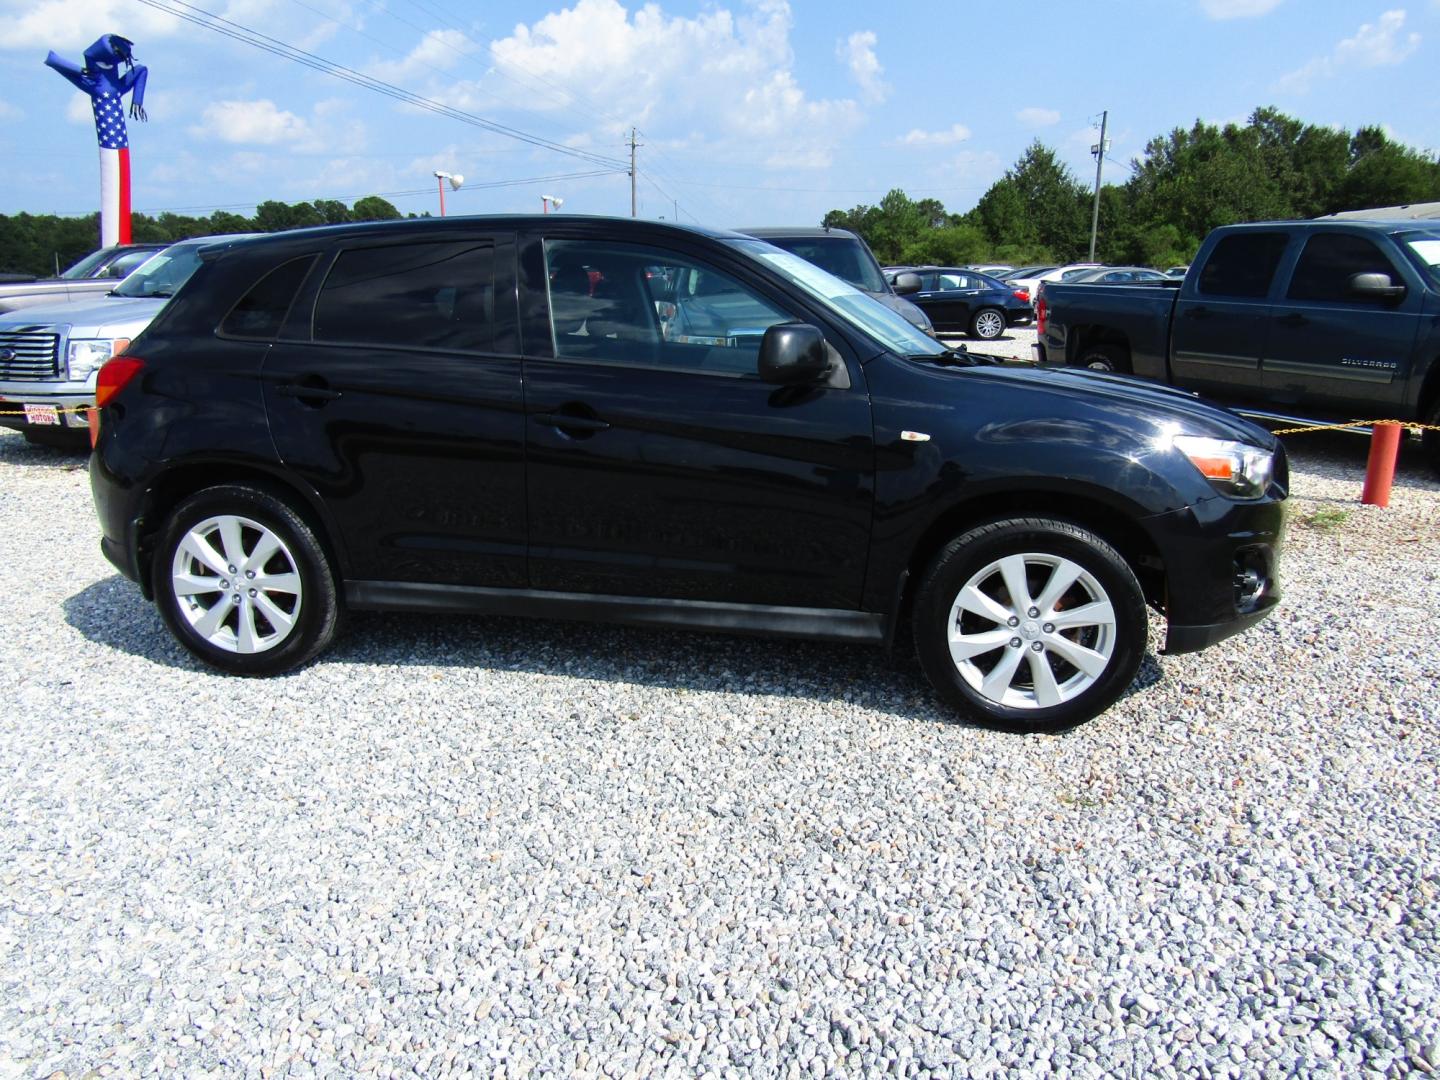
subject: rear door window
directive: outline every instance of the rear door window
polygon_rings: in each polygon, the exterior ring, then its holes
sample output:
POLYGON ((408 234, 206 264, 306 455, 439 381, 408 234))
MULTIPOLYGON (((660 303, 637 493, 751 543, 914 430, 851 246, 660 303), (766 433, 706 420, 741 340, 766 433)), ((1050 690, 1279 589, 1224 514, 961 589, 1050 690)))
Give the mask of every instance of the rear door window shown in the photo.
POLYGON ((489 351, 494 338, 494 250, 491 242, 466 240, 351 249, 341 252, 320 291, 314 314, 313 335, 316 341, 473 351, 489 351))
POLYGON ((1384 273, 1395 283, 1401 280, 1393 264, 1373 242, 1363 236, 1341 233, 1319 233, 1308 238, 1295 270, 1287 295, 1289 299, 1319 301, 1358 301, 1349 292, 1349 281, 1352 275, 1360 273, 1384 273))
POLYGON ((1286 233, 1241 232, 1225 236, 1214 248, 1200 276, 1198 290, 1202 294, 1225 297, 1260 298, 1267 296, 1277 268, 1288 242, 1286 233))

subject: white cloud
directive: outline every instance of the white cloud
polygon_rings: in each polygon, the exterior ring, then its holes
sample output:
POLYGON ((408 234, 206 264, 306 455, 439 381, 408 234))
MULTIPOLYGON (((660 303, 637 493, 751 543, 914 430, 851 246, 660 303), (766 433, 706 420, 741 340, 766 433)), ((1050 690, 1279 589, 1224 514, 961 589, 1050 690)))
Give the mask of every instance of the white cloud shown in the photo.
POLYGON ((402 60, 381 62, 368 69, 374 77, 394 83, 403 83, 416 77, 451 68, 476 48, 463 31, 452 29, 440 29, 428 32, 421 40, 402 60))
POLYGON ((1210 18, 1222 20, 1226 19, 1254 17, 1266 14, 1278 6, 1283 0, 1201 0, 1201 7, 1210 18))
POLYGON ((12 120, 22 120, 25 114, 18 106, 13 105, 6 101, 0 98, 0 122, 12 120))
POLYGON ((1340 41, 1329 55, 1316 58, 1278 80, 1275 87, 1279 92, 1305 94, 1316 81, 1332 77, 1347 69, 1365 69, 1399 64, 1409 57, 1419 45, 1421 38, 1419 33, 1402 34, 1407 14, 1403 8, 1383 12, 1377 23, 1363 23, 1354 36, 1340 41))
POLYGON ((965 125, 957 123, 947 130, 935 132, 928 132, 921 129, 913 129, 899 140, 902 145, 923 146, 939 146, 950 145, 970 139, 971 131, 965 125))
MULTIPOLYGON (((624 153, 620 141, 632 122, 645 128, 653 147, 701 140, 709 149, 754 160, 772 158, 786 166, 829 164, 831 148, 857 129, 865 115, 856 99, 815 99, 797 81, 790 41, 793 20, 787 0, 751 0, 738 12, 711 6, 690 17, 668 15, 653 2, 630 10, 616 0, 577 0, 572 6, 549 14, 491 43, 490 55, 500 73, 469 82, 448 81, 431 90, 452 105, 491 114, 500 92, 513 97, 515 82, 530 88, 525 105, 530 112, 585 113, 595 121, 589 135, 577 141, 614 156, 624 153)), ((853 36, 852 73, 870 80, 870 93, 880 92, 880 64, 867 69, 867 35, 853 36)))
POLYGON ((71 95, 66 104, 65 117, 70 124, 93 126, 94 122, 91 98, 86 94, 76 91, 71 95))
POLYGON ((268 98, 252 101, 221 101, 207 106, 202 113, 202 123, 190 128, 190 133, 197 137, 212 137, 228 143, 246 145, 271 145, 300 143, 312 139, 312 131, 308 122, 291 112, 280 109, 268 98))
POLYGON ((1039 107, 1026 107, 1018 111, 1015 115, 1017 121, 1027 127, 1037 127, 1050 126, 1058 123, 1061 118, 1061 113, 1056 110, 1039 107))
POLYGON ((80 64, 84 49, 104 32, 119 32, 137 42, 137 47, 147 39, 170 35, 182 24, 179 19, 128 0, 42 0, 38 3, 21 0, 6 0, 0 7, 0 13, 6 17, 6 29, 0 48, 33 50, 38 47, 52 50, 80 64))
POLYGON ((854 32, 846 39, 837 44, 837 56, 846 63, 854 80, 859 87, 863 101, 874 104, 884 101, 889 95, 891 88, 883 79, 883 70, 874 51, 878 36, 872 31, 854 32))

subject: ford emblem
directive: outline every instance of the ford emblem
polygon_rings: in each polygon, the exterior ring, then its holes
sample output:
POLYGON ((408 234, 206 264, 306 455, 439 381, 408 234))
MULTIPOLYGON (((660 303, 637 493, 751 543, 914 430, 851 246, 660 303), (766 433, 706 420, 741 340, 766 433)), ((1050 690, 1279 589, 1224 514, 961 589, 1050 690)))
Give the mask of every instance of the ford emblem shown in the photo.
POLYGON ((13 361, 17 358, 18 354, 15 349, 7 347, 0 347, 0 363, 13 361))

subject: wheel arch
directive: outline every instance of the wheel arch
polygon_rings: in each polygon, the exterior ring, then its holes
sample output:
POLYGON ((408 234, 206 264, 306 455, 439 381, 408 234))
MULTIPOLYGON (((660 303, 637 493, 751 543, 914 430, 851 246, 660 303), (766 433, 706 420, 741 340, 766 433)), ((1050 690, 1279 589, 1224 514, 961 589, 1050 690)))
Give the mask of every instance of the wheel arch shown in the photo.
POLYGON ((1067 359, 1071 364, 1078 364, 1080 358, 1087 350, 1099 346, 1111 346, 1122 350, 1127 359, 1131 356, 1131 345, 1128 337, 1124 332, 1112 327, 1099 324, 1087 324, 1073 328, 1070 340, 1070 349, 1067 359))
POLYGON ((290 479, 256 464, 235 462, 187 461, 171 467, 154 479, 146 492, 138 535, 140 584, 146 599, 154 599, 152 572, 154 546, 173 510, 193 494, 208 488, 241 482, 260 489, 288 504, 313 530, 329 561, 338 588, 345 577, 348 563, 330 518, 316 494, 296 484, 290 479))
POLYGON ((1133 514, 1107 500, 1085 492, 1026 489, 978 495, 950 506, 937 515, 919 537, 904 568, 892 619, 895 626, 906 624, 918 584, 929 564, 950 540, 987 521, 1015 517, 1042 517, 1058 519, 1085 528, 1112 546, 1131 567, 1141 585, 1147 603, 1159 608, 1164 602, 1165 570, 1160 551, 1133 514))

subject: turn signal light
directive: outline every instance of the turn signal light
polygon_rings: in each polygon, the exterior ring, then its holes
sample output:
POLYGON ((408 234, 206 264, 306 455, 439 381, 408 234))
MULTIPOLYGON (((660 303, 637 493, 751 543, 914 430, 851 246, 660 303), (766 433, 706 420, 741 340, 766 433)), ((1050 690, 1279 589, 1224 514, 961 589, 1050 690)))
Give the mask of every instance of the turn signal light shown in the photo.
POLYGON ((1043 337, 1046 331, 1047 304, 1043 292, 1037 290, 1037 299, 1035 305, 1035 309, 1037 333, 1043 337))

